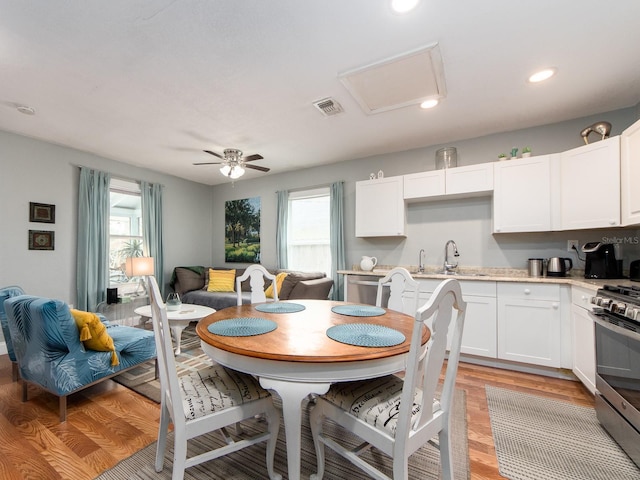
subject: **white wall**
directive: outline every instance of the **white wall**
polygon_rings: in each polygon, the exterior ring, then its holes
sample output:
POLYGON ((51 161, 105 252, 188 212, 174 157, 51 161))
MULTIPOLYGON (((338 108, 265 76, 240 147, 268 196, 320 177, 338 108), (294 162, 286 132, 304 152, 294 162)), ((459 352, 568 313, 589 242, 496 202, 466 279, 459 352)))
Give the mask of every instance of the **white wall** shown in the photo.
MULTIPOLYGON (((356 238, 354 230, 355 181, 368 179, 370 172, 384 171, 385 177, 435 169, 435 151, 443 145, 353 160, 332 165, 276 175, 266 175, 257 179, 215 186, 213 190, 212 216, 214 233, 212 257, 214 265, 224 266, 224 202, 228 200, 260 196, 262 201, 261 232, 261 251, 262 263, 269 267, 275 266, 276 191, 324 185, 336 181, 345 180, 345 233, 348 265, 358 264, 362 255, 377 256, 379 264, 394 265, 417 265, 419 249, 426 249, 426 265, 442 265, 445 241, 454 239, 460 249, 460 266, 485 266, 511 268, 526 268, 526 260, 530 257, 570 256, 566 250, 566 239, 578 239, 581 244, 606 238, 639 237, 639 229, 613 229, 535 234, 492 234, 492 212, 491 197, 486 197, 410 204, 407 213, 407 238, 356 238)), ((586 126, 600 120, 612 122, 612 135, 618 135, 638 118, 636 107, 555 124, 448 143, 447 146, 456 146, 458 153, 458 166, 494 161, 501 152, 508 152, 514 147, 531 146, 534 155, 561 152, 584 144, 579 132, 586 126)), ((625 247, 626 269, 630 258, 640 258, 640 245, 625 247)), ((576 268, 583 268, 580 262, 576 262, 576 268)), ((304 152, 299 156, 304 162, 304 152)))
MULTIPOLYGON (((76 256, 77 195, 80 165, 111 172, 115 176, 164 184, 163 206, 164 210, 165 279, 168 283, 174 265, 210 264, 212 247, 212 223, 210 214, 212 198, 211 187, 128 165, 87 153, 0 131, 0 286, 19 285, 29 294, 61 299, 76 304, 75 270, 76 256), (55 251, 28 251, 28 232, 30 230, 51 230, 55 232, 55 251), (29 202, 55 204, 55 224, 29 223, 29 202)), ((2 353, 3 339, 0 331, 0 353, 2 353)))

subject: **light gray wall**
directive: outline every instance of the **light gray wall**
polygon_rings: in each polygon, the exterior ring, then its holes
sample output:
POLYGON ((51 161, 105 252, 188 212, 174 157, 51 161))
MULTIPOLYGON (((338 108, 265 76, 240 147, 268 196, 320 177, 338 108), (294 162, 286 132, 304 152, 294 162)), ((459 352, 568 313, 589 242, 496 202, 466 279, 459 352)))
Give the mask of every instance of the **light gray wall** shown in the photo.
POLYGON ((110 172, 113 176, 164 184, 163 205, 164 213, 165 277, 168 283, 174 265, 206 264, 211 261, 212 241, 212 224, 210 214, 212 199, 211 187, 114 161, 87 153, 5 132, 0 131, 1 170, 0 177, 0 286, 20 285, 27 293, 65 300, 70 303, 76 303, 75 269, 76 261, 77 194, 80 165, 110 172), (55 232, 55 251, 28 251, 28 232, 30 230, 51 230, 55 232), (29 202, 55 204, 56 224, 29 223, 29 202))
MULTIPOLYGON (((348 265, 358 264, 362 255, 376 256, 381 265, 417 265, 419 249, 426 249, 426 265, 439 265, 443 262, 445 242, 450 238, 456 240, 460 253, 460 266, 475 266, 517 268, 526 268, 526 260, 530 257, 570 256, 566 250, 566 239, 579 240, 581 244, 606 238, 629 238, 632 242, 638 239, 639 229, 604 229, 584 231, 525 234, 492 234, 492 212, 491 197, 451 200, 410 204, 407 211, 407 238, 356 238, 354 229, 355 181, 368 179, 370 172, 384 171, 385 177, 435 169, 435 151, 445 145, 436 145, 431 147, 353 160, 333 165, 262 177, 213 187, 213 203, 212 208, 213 230, 212 257, 214 265, 224 266, 224 201, 259 196, 262 204, 261 227, 261 249, 262 263, 268 267, 275 266, 276 206, 276 191, 317 186, 341 180, 345 182, 345 235, 348 265)), ((494 161, 501 152, 509 152, 513 146, 519 147, 530 146, 534 155, 560 152, 585 144, 578 133, 585 127, 599 120, 612 122, 612 135, 618 135, 638 118, 638 109, 634 107, 550 125, 447 143, 447 146, 456 146, 458 154, 458 166, 494 161)), ((640 245, 628 245, 624 248, 626 269, 630 258, 640 258, 640 245)), ((576 268, 583 268, 583 264, 576 262, 576 268)), ((300 152, 300 158, 304 161, 304 152, 300 152)))

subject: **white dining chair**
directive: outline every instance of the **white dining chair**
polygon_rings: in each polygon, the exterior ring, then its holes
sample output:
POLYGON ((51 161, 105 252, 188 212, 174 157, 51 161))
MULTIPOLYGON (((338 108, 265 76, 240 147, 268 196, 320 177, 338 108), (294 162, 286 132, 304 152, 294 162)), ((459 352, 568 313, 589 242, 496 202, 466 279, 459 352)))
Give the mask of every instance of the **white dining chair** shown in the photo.
POLYGON ((414 314, 418 306, 418 297, 419 283, 413 279, 408 270, 402 267, 395 267, 384 277, 379 280, 377 289, 376 306, 381 307, 386 307, 383 304, 383 299, 386 289, 389 288, 389 296, 386 308, 401 312, 406 312, 414 314))
POLYGON ((438 286, 427 303, 416 311, 407 368, 403 378, 393 375, 374 379, 334 384, 327 393, 316 398, 316 404, 311 411, 310 422, 317 458, 318 471, 311 479, 322 480, 324 473, 325 456, 324 445, 329 447, 377 480, 389 480, 389 477, 359 456, 372 446, 391 457, 393 462, 393 480, 406 480, 408 476, 408 457, 427 443, 433 443, 434 436, 439 435, 440 459, 443 479, 453 479, 453 466, 451 454, 450 415, 460 352, 466 305, 462 298, 459 282, 454 279, 447 279, 438 286), (323 425, 327 418, 363 439, 364 443, 354 448, 347 448, 337 439, 324 435, 323 425), (446 353, 449 324, 453 321, 455 326, 440 398, 435 397, 446 353), (421 347, 422 327, 429 318, 433 319, 431 336, 426 351, 421 347))
POLYGON ((242 282, 250 278, 251 292, 251 304, 267 302, 267 298, 265 292, 265 278, 270 281, 273 288, 273 301, 277 303, 278 297, 276 283, 276 276, 267 271, 268 270, 261 265, 256 264, 248 266, 244 273, 236 279, 237 305, 240 306, 243 304, 242 291, 242 282))
POLYGON ((274 458, 280 420, 280 414, 273 404, 270 393, 259 386, 258 381, 251 376, 215 364, 197 371, 178 376, 166 308, 154 277, 149 276, 148 281, 161 386, 161 412, 155 462, 155 472, 162 472, 169 424, 174 423, 174 450, 172 480, 180 480, 184 478, 185 469, 220 457, 266 440, 266 465, 270 480, 281 480, 281 475, 274 472, 274 458), (217 430, 221 432, 225 445, 191 457, 187 457, 187 440, 217 430), (266 418, 267 427, 265 432, 235 440, 226 432, 226 427, 237 426, 240 421, 258 416, 266 418))

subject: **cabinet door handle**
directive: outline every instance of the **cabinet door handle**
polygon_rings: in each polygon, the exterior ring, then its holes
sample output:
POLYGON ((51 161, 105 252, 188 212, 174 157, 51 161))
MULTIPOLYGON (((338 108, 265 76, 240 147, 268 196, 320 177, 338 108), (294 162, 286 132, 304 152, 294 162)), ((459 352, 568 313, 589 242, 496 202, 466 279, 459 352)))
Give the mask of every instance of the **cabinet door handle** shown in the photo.
POLYGON ((528 295, 532 292, 531 291, 529 288, 525 288, 524 291, 525 294, 528 295))
POLYGON ((552 302, 552 308, 557 310, 559 308, 559 304, 554 302, 553 304, 552 302))

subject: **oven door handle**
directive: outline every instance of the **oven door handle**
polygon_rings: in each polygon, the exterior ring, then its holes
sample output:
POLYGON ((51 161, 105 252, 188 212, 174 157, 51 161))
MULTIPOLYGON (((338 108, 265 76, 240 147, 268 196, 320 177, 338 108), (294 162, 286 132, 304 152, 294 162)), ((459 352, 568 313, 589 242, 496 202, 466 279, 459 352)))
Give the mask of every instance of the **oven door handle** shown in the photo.
POLYGON ((636 332, 626 329, 602 319, 601 317, 597 315, 592 312, 588 312, 592 319, 601 326, 616 333, 636 341, 639 339, 640 335, 636 332))

